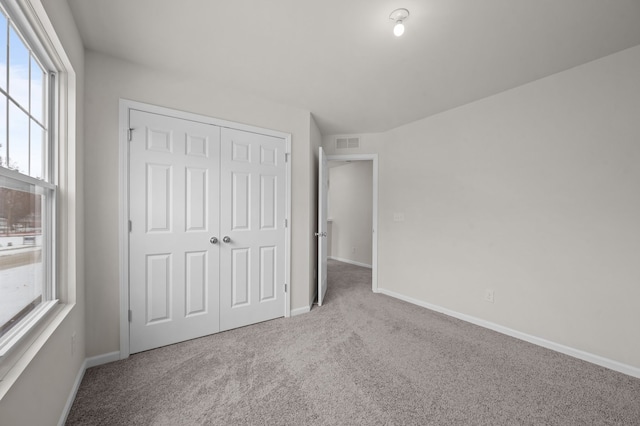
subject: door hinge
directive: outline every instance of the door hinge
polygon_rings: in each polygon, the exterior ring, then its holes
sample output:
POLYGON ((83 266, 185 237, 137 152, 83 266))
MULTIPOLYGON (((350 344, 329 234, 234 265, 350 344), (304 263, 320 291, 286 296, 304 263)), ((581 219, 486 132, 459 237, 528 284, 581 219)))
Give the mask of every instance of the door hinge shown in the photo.
POLYGON ((285 153, 285 162, 288 162, 289 160, 290 153, 285 153))
POLYGON ((132 310, 128 310, 128 321, 131 322, 132 322, 132 310))
POLYGON ((127 130, 127 138, 130 143, 132 140, 132 133, 134 129, 130 128, 128 129, 127 130))
POLYGON ((284 284, 284 291, 286 294, 287 290, 287 284, 284 284))
POLYGON ((284 227, 287 228, 288 226, 288 219, 284 219, 284 227))
POLYGON ((128 222, 128 226, 129 232, 132 232, 132 222, 130 219, 128 222))

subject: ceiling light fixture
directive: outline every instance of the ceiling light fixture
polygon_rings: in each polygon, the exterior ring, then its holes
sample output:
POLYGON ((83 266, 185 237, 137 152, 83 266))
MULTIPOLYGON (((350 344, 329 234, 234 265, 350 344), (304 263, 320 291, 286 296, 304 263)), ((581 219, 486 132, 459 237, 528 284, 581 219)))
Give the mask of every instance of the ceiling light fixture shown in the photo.
POLYGON ((403 22, 409 17, 409 11, 404 8, 400 8, 395 10, 389 15, 389 19, 395 22, 395 24, 393 32, 396 37, 400 37, 404 33, 405 29, 403 22))

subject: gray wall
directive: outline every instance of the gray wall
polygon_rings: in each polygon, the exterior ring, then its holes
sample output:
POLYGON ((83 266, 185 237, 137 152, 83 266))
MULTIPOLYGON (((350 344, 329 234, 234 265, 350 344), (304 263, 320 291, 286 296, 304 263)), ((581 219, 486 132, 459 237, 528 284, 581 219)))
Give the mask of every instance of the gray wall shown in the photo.
MULTIPOLYGON (((379 287, 409 297, 640 369, 640 340, 638 336, 640 288, 640 192, 637 187, 640 180, 640 52, 639 46, 470 104, 379 134, 363 136, 363 148, 350 153, 379 152, 379 287), (495 304, 483 301, 484 289, 495 290, 495 304), (394 213, 404 213, 405 222, 394 222, 394 213)), ((326 136, 323 145, 332 153, 332 137, 326 136)))

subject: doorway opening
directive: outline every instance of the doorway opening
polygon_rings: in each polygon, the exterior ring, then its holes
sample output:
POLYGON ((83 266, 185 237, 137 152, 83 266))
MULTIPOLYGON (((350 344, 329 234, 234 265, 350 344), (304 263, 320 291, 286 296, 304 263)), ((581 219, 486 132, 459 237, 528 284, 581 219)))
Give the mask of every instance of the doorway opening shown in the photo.
POLYGON ((319 166, 318 229, 318 303, 320 307, 328 289, 327 278, 327 258, 372 269, 372 292, 378 292, 377 272, 378 258, 378 159, 376 154, 339 155, 325 155, 321 147, 319 166))

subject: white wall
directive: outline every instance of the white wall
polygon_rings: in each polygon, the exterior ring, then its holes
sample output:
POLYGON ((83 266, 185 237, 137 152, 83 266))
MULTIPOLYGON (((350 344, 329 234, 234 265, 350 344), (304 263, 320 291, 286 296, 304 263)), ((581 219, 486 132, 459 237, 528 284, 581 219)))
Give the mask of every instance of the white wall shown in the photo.
MULTIPOLYGON (((640 308, 640 270, 637 263, 640 256, 640 125, 640 45, 601 59, 485 99, 381 134, 364 136, 362 152, 379 152, 379 287, 640 369, 640 308), (485 288, 495 290, 495 304, 482 301, 485 288), (405 222, 393 222, 393 213, 405 213, 405 222)), ((325 137, 325 146, 331 146, 331 137, 325 137)))
POLYGON ((308 306, 309 294, 309 280, 311 267, 309 220, 310 214, 309 189, 312 184, 312 171, 309 167, 310 143, 310 112, 269 102, 241 92, 222 87, 214 87, 210 83, 164 74, 94 52, 86 52, 87 91, 86 96, 86 176, 85 185, 87 226, 86 237, 87 314, 88 356, 95 356, 119 350, 118 216, 118 103, 120 98, 124 98, 285 132, 292 134, 292 280, 291 285, 292 309, 308 306))
POLYGON ((330 257, 340 260, 345 260, 371 266, 372 260, 372 241, 373 161, 354 161, 329 168, 328 216, 331 220, 330 229, 331 235, 330 239, 331 243, 330 257))
POLYGON ((83 198, 82 194, 83 178, 82 148, 84 83, 84 52, 80 38, 66 0, 31 0, 37 10, 43 6, 62 44, 75 72, 76 92, 70 95, 75 97, 76 106, 75 123, 76 143, 69 146, 71 159, 77 162, 70 170, 70 175, 61 177, 65 182, 60 201, 69 207, 65 216, 65 235, 59 238, 73 256, 61 259, 69 267, 64 284, 65 291, 63 296, 67 306, 42 335, 28 350, 16 367, 7 374, 0 387, 6 386, 8 382, 13 382, 7 392, 0 400, 0 424, 15 426, 56 424, 62 413, 79 371, 85 358, 84 323, 85 308, 84 297, 83 198), (71 354, 71 335, 76 333, 76 350, 71 354), (23 371, 14 377, 15 368, 23 371))

